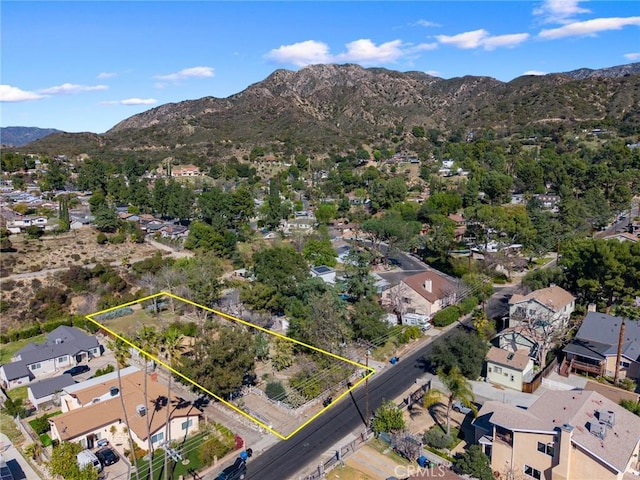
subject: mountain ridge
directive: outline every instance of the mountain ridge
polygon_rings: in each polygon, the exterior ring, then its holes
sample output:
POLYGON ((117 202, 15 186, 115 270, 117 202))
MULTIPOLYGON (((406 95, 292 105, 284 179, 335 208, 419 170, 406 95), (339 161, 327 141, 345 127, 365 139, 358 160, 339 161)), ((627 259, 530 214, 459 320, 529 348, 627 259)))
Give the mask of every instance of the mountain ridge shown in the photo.
MULTIPOLYGON (((225 98, 208 97, 161 105, 123 120, 103 134, 84 134, 82 140, 87 148, 109 148, 125 152, 147 152, 152 156, 161 156, 172 150, 189 149, 201 155, 218 155, 225 150, 221 145, 227 141, 248 150, 257 145, 297 145, 306 150, 317 151, 340 148, 351 143, 369 143, 403 127, 409 130, 414 126, 446 132, 483 128, 504 131, 547 122, 596 121, 614 117, 640 123, 639 115, 632 110, 640 103, 640 62, 598 70, 584 69, 540 76, 528 75, 504 83, 491 77, 468 76, 443 79, 420 72, 401 72, 380 68, 366 68, 352 64, 333 64, 311 65, 296 71, 278 69, 263 80, 250 85, 242 91, 225 98)), ((48 149, 54 144, 65 145, 60 134, 33 143, 30 147, 48 149)), ((68 141, 80 134, 68 134, 68 141)))

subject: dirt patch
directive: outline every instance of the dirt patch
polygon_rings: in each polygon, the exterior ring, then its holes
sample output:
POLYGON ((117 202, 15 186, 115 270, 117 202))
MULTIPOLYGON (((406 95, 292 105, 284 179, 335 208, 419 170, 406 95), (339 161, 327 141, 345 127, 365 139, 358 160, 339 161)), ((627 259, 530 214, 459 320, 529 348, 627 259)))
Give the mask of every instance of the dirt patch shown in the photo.
POLYGON ((0 269, 3 277, 17 274, 69 267, 73 265, 84 265, 92 263, 119 262, 127 262, 135 258, 145 258, 154 254, 157 249, 145 243, 139 244, 127 242, 120 244, 109 244, 99 245, 96 240, 97 234, 95 230, 86 228, 72 231, 65 234, 54 236, 45 236, 37 240, 29 239, 22 235, 11 237, 13 252, 4 252, 0 258, 0 269))
MULTIPOLYGON (((96 263, 108 263, 117 267, 147 258, 159 251, 154 247, 145 243, 141 244, 127 242, 120 244, 108 244, 100 245, 96 242, 97 232, 92 229, 82 229, 56 236, 45 236, 40 239, 28 239, 24 236, 12 236, 13 252, 3 252, 0 256, 0 274, 2 278, 0 296, 3 319, 1 327, 2 333, 12 329, 18 330, 30 326, 36 320, 30 312, 29 304, 38 290, 47 287, 57 287, 66 291, 66 287, 57 280, 57 276, 71 266, 92 266, 96 263)), ((95 305, 91 305, 90 296, 72 296, 70 300, 71 306, 70 311, 77 313, 89 313, 95 310, 95 305)), ((47 321, 41 317, 40 321, 47 321)))

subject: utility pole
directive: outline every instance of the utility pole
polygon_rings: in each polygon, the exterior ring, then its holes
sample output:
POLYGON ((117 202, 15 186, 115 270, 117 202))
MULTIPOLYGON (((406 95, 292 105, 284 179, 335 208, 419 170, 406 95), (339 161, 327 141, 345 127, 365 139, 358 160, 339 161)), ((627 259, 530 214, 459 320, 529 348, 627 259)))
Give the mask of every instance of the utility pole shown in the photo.
POLYGON ((365 409, 366 431, 368 437, 369 421, 370 416, 369 413, 369 390, 368 381, 370 372, 368 368, 369 364, 369 359, 370 351, 371 350, 367 349, 366 356, 366 362, 365 364, 367 368, 365 382, 365 409))

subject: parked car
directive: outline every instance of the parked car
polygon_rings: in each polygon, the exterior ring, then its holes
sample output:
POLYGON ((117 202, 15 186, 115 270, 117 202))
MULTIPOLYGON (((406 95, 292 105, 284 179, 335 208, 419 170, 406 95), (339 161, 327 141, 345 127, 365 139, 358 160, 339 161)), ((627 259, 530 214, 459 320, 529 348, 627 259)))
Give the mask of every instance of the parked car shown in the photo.
POLYGON ((99 472, 103 471, 103 466, 95 454, 89 450, 85 449, 77 454, 77 464, 81 469, 87 466, 91 465, 99 472))
POLYGON ((232 465, 224 469, 216 478, 216 480, 243 480, 246 475, 246 460, 239 457, 235 461, 232 465))
POLYGON ((460 401, 458 400, 453 403, 452 408, 454 411, 465 414, 466 415, 474 411, 470 408, 466 406, 460 401))
POLYGON ((112 449, 108 447, 103 447, 96 452, 96 456, 102 464, 104 466, 108 466, 118 462, 119 458, 118 454, 112 449))
POLYGON ((90 371, 90 367, 86 365, 77 365, 63 372, 65 374, 69 374, 73 376, 74 376, 90 371))

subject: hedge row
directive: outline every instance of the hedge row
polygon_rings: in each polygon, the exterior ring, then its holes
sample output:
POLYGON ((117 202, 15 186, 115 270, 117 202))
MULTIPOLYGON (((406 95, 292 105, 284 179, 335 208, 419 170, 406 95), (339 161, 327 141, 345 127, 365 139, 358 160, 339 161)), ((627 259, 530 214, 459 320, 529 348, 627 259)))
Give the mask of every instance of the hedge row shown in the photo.
POLYGON ((456 321, 461 315, 461 310, 456 305, 452 305, 445 308, 437 312, 434 316, 432 320, 433 324, 438 327, 444 327, 449 325, 456 321))

